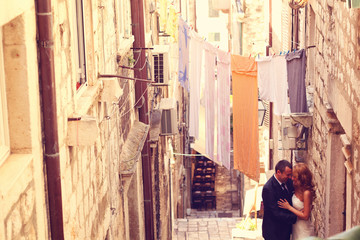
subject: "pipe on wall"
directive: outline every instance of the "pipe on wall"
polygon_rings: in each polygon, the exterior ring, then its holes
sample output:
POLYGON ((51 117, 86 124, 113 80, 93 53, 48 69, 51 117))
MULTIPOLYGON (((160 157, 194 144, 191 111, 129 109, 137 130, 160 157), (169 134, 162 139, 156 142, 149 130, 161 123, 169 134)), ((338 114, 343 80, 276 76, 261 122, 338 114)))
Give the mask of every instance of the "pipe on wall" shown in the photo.
POLYGON ((51 0, 37 0, 37 18, 38 38, 39 40, 38 45, 40 57, 40 65, 39 70, 42 89, 41 98, 42 96, 43 128, 45 141, 44 158, 46 169, 46 173, 48 196, 51 238, 53 239, 60 240, 64 239, 62 202, 61 183, 59 152, 58 135, 57 115, 55 85, 54 64, 54 52, 53 29, 52 30, 53 22, 51 8, 51 0))
MULTIPOLYGON (((269 0, 269 44, 266 48, 266 55, 269 56, 270 54, 270 48, 272 48, 272 0, 269 0)), ((269 139, 272 139, 272 124, 273 118, 272 114, 273 108, 273 104, 274 103, 270 102, 269 107, 269 139)), ((273 159, 272 161, 273 150, 271 149, 269 149, 269 169, 273 169, 273 159)))
MULTIPOLYGON (((144 65, 146 60, 145 51, 145 29, 143 0, 131 0, 131 8, 132 30, 134 37, 133 50, 134 59, 139 59, 135 65, 134 78, 147 79, 147 68, 142 68, 144 65)), ((154 240, 154 223, 153 208, 152 185, 151 164, 149 140, 149 135, 144 144, 141 157, 142 157, 143 189, 144 200, 145 234, 147 240, 154 240)), ((148 93, 147 90, 147 83, 145 82, 136 81, 135 86, 135 102, 138 102, 139 99, 143 98, 143 101, 139 101, 138 108, 139 108, 139 121, 149 125, 148 93)))

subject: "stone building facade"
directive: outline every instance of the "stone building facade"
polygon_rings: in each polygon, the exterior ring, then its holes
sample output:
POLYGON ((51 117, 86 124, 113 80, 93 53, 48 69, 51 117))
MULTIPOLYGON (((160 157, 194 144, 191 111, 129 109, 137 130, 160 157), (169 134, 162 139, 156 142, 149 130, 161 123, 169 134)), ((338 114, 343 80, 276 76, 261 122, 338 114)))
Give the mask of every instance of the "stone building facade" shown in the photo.
MULTIPOLYGON (((66 239, 124 238, 129 232, 126 219, 128 208, 124 200, 130 192, 123 187, 118 175, 121 162, 119 158, 122 147, 136 118, 134 110, 125 115, 127 110, 132 108, 133 103, 124 101, 124 107, 120 109, 111 101, 116 101, 116 97, 133 95, 131 82, 126 83, 122 81, 118 95, 106 95, 107 79, 98 79, 98 73, 119 73, 118 64, 128 65, 127 57, 130 53, 131 39, 119 39, 117 25, 110 23, 116 21, 116 11, 110 1, 106 1, 100 6, 95 2, 85 2, 81 12, 73 1, 52 1, 55 76, 56 102, 58 122, 60 163, 64 234, 66 239), (77 59, 81 40, 86 49, 83 53, 86 65, 84 82, 79 82, 77 59), (86 121, 86 116, 90 116, 90 122, 96 122, 95 126, 85 130, 81 127, 86 121), (74 117, 80 119, 74 132, 70 118, 74 117), (77 31, 80 18, 83 23, 84 32, 77 31), (117 63, 118 49, 122 50, 121 61, 117 63), (95 138, 84 130, 98 132, 95 138), (128 45, 123 45, 119 42, 129 40, 128 45), (71 140, 75 133, 76 143, 71 140)), ((6 171, 11 175, 2 174, 2 184, 13 182, 15 186, 9 186, 9 191, 13 191, 21 183, 23 189, 16 192, 2 192, 1 204, 9 207, 2 210, 0 235, 6 240, 24 236, 34 239, 45 239, 51 235, 48 224, 47 201, 44 166, 42 158, 42 139, 40 94, 47 94, 39 91, 39 84, 36 37, 36 17, 34 1, 26 1, 26 4, 13 2, 8 9, 3 9, 5 18, 2 22, 2 38, 4 78, 6 87, 5 95, 7 99, 7 105, 9 128, 10 156, 2 163, 1 170, 6 171), (16 11, 7 11, 18 8, 14 6, 24 6, 16 11), (12 160, 22 157, 28 155, 25 159, 12 160)), ((137 192, 138 198, 143 193, 137 192)), ((142 171, 138 171, 135 175, 139 175, 142 171)))
POLYGON ((360 145, 359 140, 359 95, 359 49, 358 45, 359 33, 359 10, 346 7, 346 2, 334 1, 311 1, 304 13, 306 34, 306 46, 315 46, 307 49, 308 58, 307 67, 307 80, 314 90, 313 96, 314 100, 313 125, 308 152, 308 161, 313 170, 317 189, 317 197, 314 203, 314 211, 313 218, 319 236, 326 237, 360 224, 360 210, 359 167, 358 154, 360 145))
MULTIPOLYGON (((346 1, 328 0, 309 0, 306 6, 297 10, 292 10, 289 6, 287 1, 273 0, 273 19, 277 17, 274 9, 281 9, 287 6, 289 18, 285 19, 283 15, 281 25, 273 25, 273 32, 281 32, 281 34, 274 37, 273 50, 274 54, 285 49, 280 46, 289 46, 285 50, 305 49, 307 58, 306 69, 307 100, 312 114, 312 125, 309 132, 307 149, 302 160, 308 164, 314 175, 314 180, 316 191, 311 218, 314 225, 317 236, 325 238, 359 225, 360 218, 359 213, 360 200, 359 195, 359 163, 358 159, 359 143, 359 76, 359 49, 358 45, 359 31, 359 9, 348 8, 346 1), (291 16, 298 15, 299 20, 291 24, 291 16), (298 22, 298 31, 293 30, 298 22)), ((283 157, 296 163, 298 159, 294 151, 286 150, 281 156, 274 154, 273 159, 274 163, 283 157)), ((279 122, 274 119, 273 126, 279 122)))
MULTIPOLYGON (((144 239, 146 234, 145 223, 143 171, 141 151, 146 141, 150 126, 139 121, 135 92, 134 67, 137 61, 132 46, 136 40, 132 32, 131 1, 90 1, 50 0, 51 7, 53 45, 54 87, 56 94, 56 108, 60 173, 63 234, 65 239, 144 239)), ((52 237, 50 212, 61 210, 49 208, 47 178, 46 163, 44 159, 44 135, 43 102, 42 97, 48 89, 42 89, 40 84, 38 52, 37 35, 38 26, 36 9, 38 1, 13 1, 0 9, 0 184, 0 239, 18 239, 25 237, 31 239, 48 239, 52 237)), ((171 220, 178 215, 178 206, 182 202, 183 156, 173 157, 169 150, 184 152, 184 129, 173 136, 159 136, 150 153, 152 177, 153 223, 154 239, 167 239, 171 234, 171 220)), ((145 45, 141 51, 146 51, 147 57, 151 57, 151 47, 159 42, 157 23, 157 8, 154 1, 144 1, 145 45)), ((147 86, 150 107, 153 94, 157 88, 162 88, 164 94, 159 96, 157 105, 163 97, 173 97, 179 102, 178 119, 185 119, 182 88, 175 84, 177 68, 172 69, 170 85, 166 87, 147 86)), ((176 67, 177 57, 175 53, 171 59, 176 67)))
POLYGON ((1 108, 0 167, 0 200, 2 207, 0 214, 0 235, 2 239, 13 239, 27 236, 31 239, 47 238, 47 223, 44 190, 44 184, 41 135, 39 87, 37 65, 35 11, 33 1, 14 1, 14 7, 7 9, 1 8, 0 27, 1 42, 0 47, 0 70, 1 108))

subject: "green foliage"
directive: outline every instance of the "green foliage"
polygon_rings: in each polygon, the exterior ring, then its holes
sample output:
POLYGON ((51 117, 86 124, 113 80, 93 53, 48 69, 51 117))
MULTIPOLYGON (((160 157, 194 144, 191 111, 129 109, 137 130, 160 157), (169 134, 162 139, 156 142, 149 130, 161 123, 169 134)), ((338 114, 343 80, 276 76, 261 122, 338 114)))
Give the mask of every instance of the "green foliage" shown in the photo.
POLYGON ((256 219, 246 218, 241 221, 241 222, 236 224, 236 227, 242 230, 246 230, 255 231, 256 229, 256 224, 255 220, 256 219))
POLYGON ((128 58, 128 62, 129 66, 132 66, 135 62, 135 58, 134 60, 133 56, 129 56, 128 58))

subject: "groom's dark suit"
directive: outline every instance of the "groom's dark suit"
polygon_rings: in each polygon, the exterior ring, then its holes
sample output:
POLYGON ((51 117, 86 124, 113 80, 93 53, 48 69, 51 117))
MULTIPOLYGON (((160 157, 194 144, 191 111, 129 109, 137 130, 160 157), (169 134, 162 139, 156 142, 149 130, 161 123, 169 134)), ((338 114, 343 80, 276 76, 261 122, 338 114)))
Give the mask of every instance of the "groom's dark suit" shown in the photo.
POLYGON ((286 199, 292 206, 292 195, 294 190, 291 178, 286 182, 287 190, 283 190, 279 183, 273 175, 263 187, 262 195, 264 207, 264 214, 262 228, 262 233, 265 240, 289 240, 292 229, 292 225, 297 221, 297 216, 288 210, 278 207, 278 203, 279 199, 286 199))

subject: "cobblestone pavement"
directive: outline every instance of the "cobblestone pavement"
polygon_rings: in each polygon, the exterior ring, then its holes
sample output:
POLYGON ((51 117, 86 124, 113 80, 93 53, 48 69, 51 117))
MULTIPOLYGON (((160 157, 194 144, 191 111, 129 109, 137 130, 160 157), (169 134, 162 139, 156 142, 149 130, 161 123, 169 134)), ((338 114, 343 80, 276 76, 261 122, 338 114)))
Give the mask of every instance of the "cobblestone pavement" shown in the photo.
POLYGON ((251 239, 262 240, 261 233, 261 219, 258 219, 258 230, 249 232, 240 230, 236 228, 236 224, 241 222, 243 218, 236 217, 236 212, 230 213, 219 213, 215 211, 200 211, 192 210, 191 215, 184 219, 177 219, 174 224, 173 236, 172 240, 222 240, 241 239, 246 240, 251 239), (235 215, 235 217, 218 217, 225 215, 235 215))

